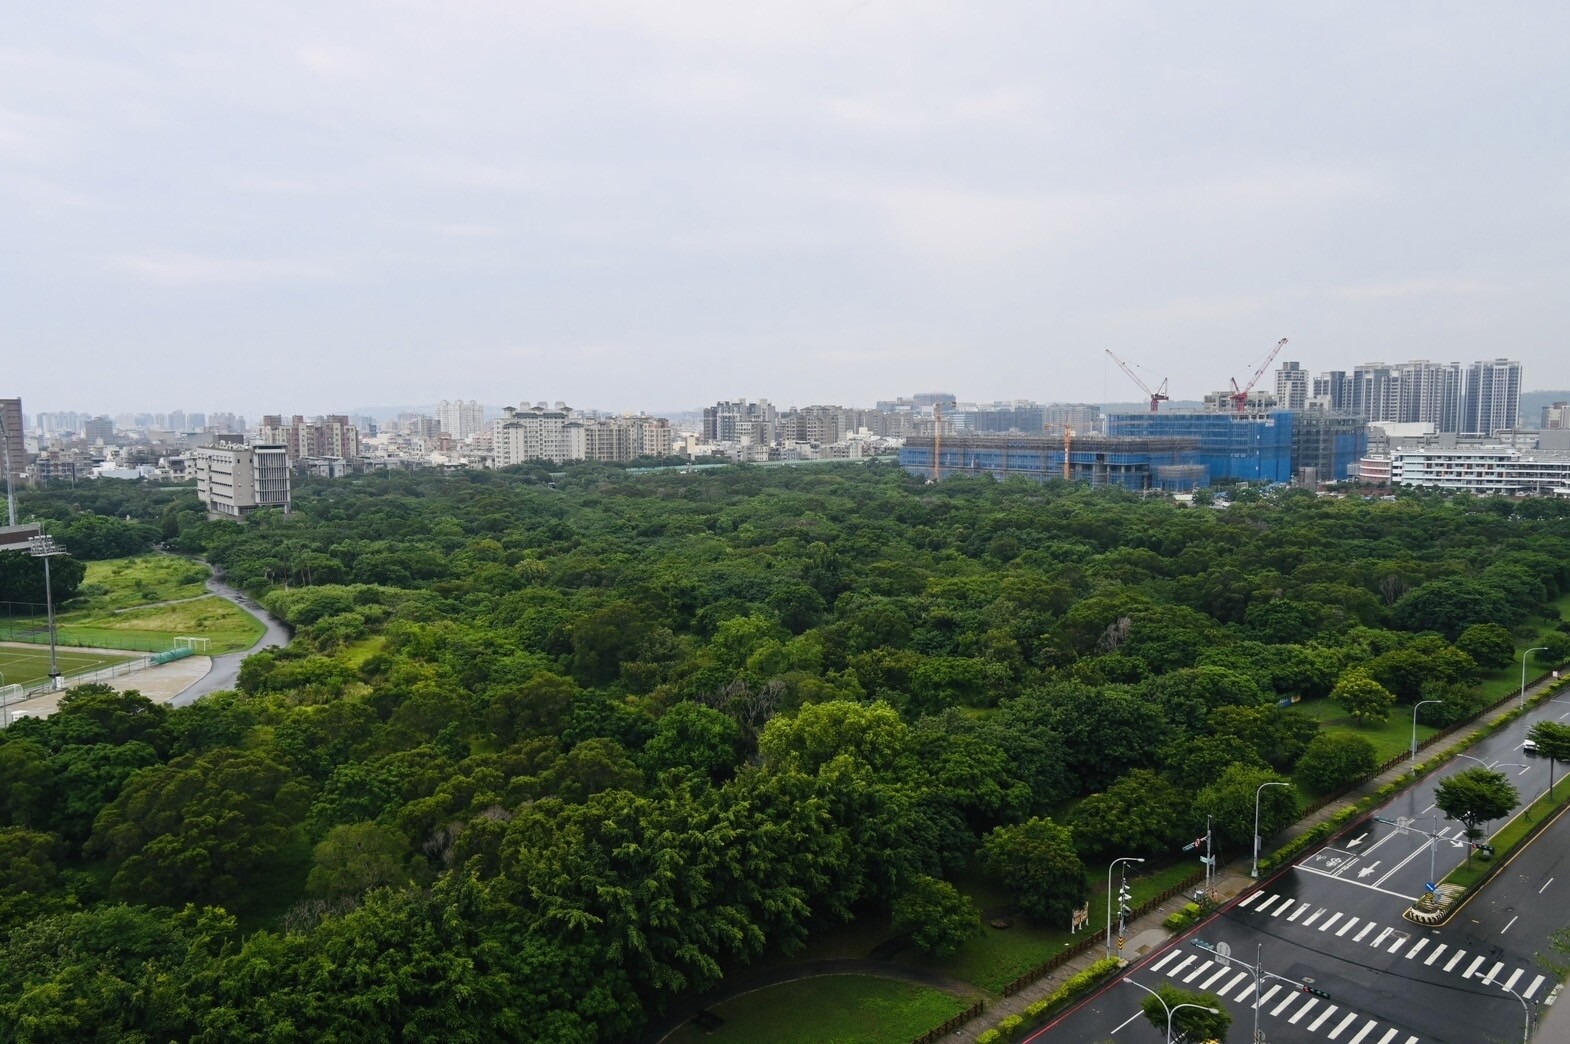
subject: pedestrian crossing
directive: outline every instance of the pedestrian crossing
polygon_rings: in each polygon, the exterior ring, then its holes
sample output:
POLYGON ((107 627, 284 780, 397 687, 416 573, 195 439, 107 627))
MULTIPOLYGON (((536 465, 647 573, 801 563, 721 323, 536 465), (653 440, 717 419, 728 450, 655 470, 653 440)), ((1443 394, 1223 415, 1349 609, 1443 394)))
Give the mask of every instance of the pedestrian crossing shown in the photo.
POLYGON ((1181 982, 1199 991, 1287 1021, 1293 1027, 1301 1024, 1311 1033, 1321 1033, 1338 1044, 1418 1044, 1419 1038, 1356 1012, 1346 1010, 1334 1003, 1277 982, 1255 983, 1252 973, 1228 962, 1174 947, 1145 969, 1181 982))
POLYGON ((1243 897, 1236 906, 1255 914, 1266 912, 1268 917, 1290 908, 1295 912, 1283 919, 1299 928, 1325 933, 1382 950, 1389 954, 1486 986, 1496 986, 1505 991, 1512 991, 1529 1001, 1542 1000, 1539 994, 1554 986, 1547 977, 1528 968, 1511 968, 1491 954, 1473 952, 1424 936, 1413 937, 1418 926, 1393 927, 1303 901, 1260 890, 1243 897))

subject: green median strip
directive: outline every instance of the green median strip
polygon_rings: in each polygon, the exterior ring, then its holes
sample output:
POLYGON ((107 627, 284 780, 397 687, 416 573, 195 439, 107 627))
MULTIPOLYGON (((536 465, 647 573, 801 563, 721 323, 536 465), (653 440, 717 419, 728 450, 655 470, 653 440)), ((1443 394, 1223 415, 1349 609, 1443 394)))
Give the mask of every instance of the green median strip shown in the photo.
POLYGON ((1444 883, 1471 888, 1481 882, 1495 864, 1506 860, 1512 851, 1521 846, 1531 832, 1570 800, 1570 781, 1562 779, 1556 783, 1554 797, 1544 794, 1511 820, 1488 841, 1496 852, 1487 862, 1474 856, 1470 865, 1464 863, 1445 877, 1444 883))

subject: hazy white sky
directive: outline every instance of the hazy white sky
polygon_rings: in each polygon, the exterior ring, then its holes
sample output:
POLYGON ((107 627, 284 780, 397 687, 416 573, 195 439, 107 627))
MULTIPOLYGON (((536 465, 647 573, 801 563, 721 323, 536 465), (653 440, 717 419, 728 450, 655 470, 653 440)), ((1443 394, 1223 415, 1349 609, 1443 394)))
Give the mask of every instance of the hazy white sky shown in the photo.
POLYGON ((794 0, 764 5, 715 0, 148 2, 69 1, 0 8, 0 394, 22 394, 27 409, 317 411, 458 397, 498 403, 549 398, 608 408, 679 409, 734 396, 851 404, 938 387, 968 399, 1127 400, 1139 395, 1102 355, 1110 347, 1189 398, 1246 375, 1278 338, 1311 371, 1375 360, 1521 358, 1528 388, 1570 388, 1570 5, 1563 3, 1095 3, 794 0))

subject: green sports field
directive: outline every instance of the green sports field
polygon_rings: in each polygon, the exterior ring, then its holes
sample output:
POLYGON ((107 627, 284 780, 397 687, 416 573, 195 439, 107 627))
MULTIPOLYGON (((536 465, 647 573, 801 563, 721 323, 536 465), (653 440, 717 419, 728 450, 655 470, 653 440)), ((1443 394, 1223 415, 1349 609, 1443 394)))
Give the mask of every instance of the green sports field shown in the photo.
MULTIPOLYGON (((48 678, 50 658, 48 647, 5 645, 0 646, 0 685, 20 684, 26 686, 48 678)), ((60 648, 57 653, 58 669, 64 676, 108 666, 134 658, 129 655, 118 655, 65 648, 60 648)))

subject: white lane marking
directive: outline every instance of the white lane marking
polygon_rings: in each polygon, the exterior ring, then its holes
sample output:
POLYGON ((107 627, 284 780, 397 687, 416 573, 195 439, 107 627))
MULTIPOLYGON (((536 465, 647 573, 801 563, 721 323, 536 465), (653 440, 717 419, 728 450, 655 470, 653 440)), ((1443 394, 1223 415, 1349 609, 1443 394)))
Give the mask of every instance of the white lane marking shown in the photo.
POLYGON ((1427 946, 1430 940, 1426 938, 1418 940, 1405 954, 1406 959, 1412 959, 1423 949, 1427 946))
POLYGON ((1298 992, 1289 991, 1285 999, 1278 1004, 1270 1013, 1272 1017, 1279 1017, 1291 1004, 1304 995, 1298 992))
POLYGON ((1370 884, 1341 877, 1334 873, 1329 873, 1312 868, 1302 864, 1294 864, 1294 870, 1332 879, 1339 881, 1344 884, 1364 888, 1411 902, 1416 902, 1419 897, 1397 892, 1381 887, 1376 884, 1370 884))
POLYGON ((1246 972, 1237 974, 1237 976, 1215 992, 1218 997, 1225 998, 1232 989, 1236 987, 1239 983, 1248 978, 1248 974, 1246 972))
POLYGON ((1432 810, 1436 806, 1432 803, 1424 809, 1420 815, 1425 814, 1432 810))
POLYGON ((1263 902, 1258 906, 1254 912, 1263 913, 1281 897, 1272 894, 1263 902))
POLYGON ((1530 770, 1531 766, 1524 766, 1517 774, 1518 777, 1523 776, 1526 772, 1530 770))
POLYGON ((1554 882, 1555 878, 1550 877, 1539 890, 1538 894, 1542 894, 1546 889, 1548 887, 1554 882))
POLYGON ((1511 920, 1501 931, 1500 934, 1505 934, 1518 918, 1520 915, 1515 915, 1511 920))
POLYGON ((1223 978, 1233 969, 1223 964, 1217 972, 1199 986, 1200 991, 1208 991, 1213 984, 1223 978))
POLYGON ((1205 962, 1197 966, 1187 975, 1182 980, 1185 984, 1191 982, 1203 974, 1213 966, 1213 962, 1209 961, 1205 962))
POLYGON ((1530 1001, 1535 993, 1541 986, 1545 980, 1545 976, 1540 974, 1532 982, 1522 993, 1522 996, 1530 1001))
POLYGON ((1367 925, 1354 936, 1354 942, 1362 942, 1365 937, 1372 931, 1375 926, 1371 921, 1366 924, 1367 925))
POLYGON ((1295 1024, 1320 1002, 1317 998, 1309 998, 1305 1005, 1299 1009, 1288 1020, 1288 1024, 1295 1024))
POLYGON ((1245 908, 1258 899, 1264 893, 1257 891, 1239 901, 1238 906, 1241 908, 1245 908))
POLYGON ((1309 908, 1308 904, 1299 903, 1293 913, 1288 918, 1289 921, 1295 922, 1299 916, 1306 912, 1309 908))
POLYGON ((1274 984, 1251 1006, 1257 1008, 1262 1007, 1270 1001, 1270 1000, 1282 987, 1278 984, 1274 984))
POLYGON ((1149 970, 1153 972, 1158 971, 1168 962, 1183 952, 1180 949, 1174 948, 1152 965, 1149 970))
POLYGON ((1479 955, 1463 973, 1463 978, 1470 978, 1486 960, 1485 956, 1479 955))
POLYGON ((1420 1044, 1419 1039, 1416 1035, 1410 1035, 1403 1044, 1420 1044))
MULTIPOLYGON (((1394 928, 1386 927, 1379 934, 1369 945, 1376 948, 1382 945, 1386 938, 1394 932, 1394 928)), ((1361 937, 1360 935, 1355 941, 1360 941, 1361 937)))
POLYGON ((1482 985, 1491 985, 1494 981, 1499 972, 1503 970, 1504 966, 1503 962, 1497 962, 1482 981, 1482 985))
POLYGON ((1347 922, 1335 933, 1338 938, 1344 935, 1360 921, 1358 917, 1349 915, 1347 922))
POLYGON ((1336 912, 1323 923, 1319 926, 1318 930, 1325 931, 1332 927, 1334 924, 1344 916, 1341 912, 1336 912))
POLYGON ((1404 944, 1409 940, 1404 935, 1403 937, 1397 938, 1392 945, 1388 948, 1387 952, 1393 954, 1397 953, 1404 944))
POLYGON ((1424 962, 1425 965, 1431 965, 1448 949, 1448 944, 1439 943, 1436 948, 1424 962))
POLYGON ((1188 955, 1179 963, 1168 970, 1167 974, 1171 977, 1175 977, 1185 968, 1196 960, 1196 955, 1188 955))
POLYGON ((1463 950, 1458 950, 1444 966, 1443 971, 1450 972, 1459 961, 1465 956, 1467 951, 1463 950))
POLYGON ((1516 969, 1509 978, 1502 985, 1502 989, 1508 991, 1512 990, 1517 982, 1524 974, 1524 969, 1516 969))
POLYGON ((1351 1012, 1333 1029, 1326 1035, 1332 1040, 1336 1039, 1350 1024, 1356 1020, 1359 1016, 1356 1012, 1351 1012))
POLYGON ((1330 1018, 1338 1009, 1337 1005, 1331 1004, 1327 1008, 1316 1020, 1307 1027, 1310 1032, 1316 1032, 1320 1026, 1330 1018))
POLYGON ((1125 1027, 1136 1020, 1144 1016, 1142 1009, 1118 1026, 1112 1032, 1113 1037, 1125 1027))
POLYGON ((1272 912, 1272 917, 1279 917, 1282 913, 1293 905, 1296 900, 1287 899, 1272 912))
POLYGON ((1365 1037, 1376 1028, 1378 1022, 1370 1019, 1355 1036, 1350 1039, 1348 1044, 1361 1044, 1365 1037))

